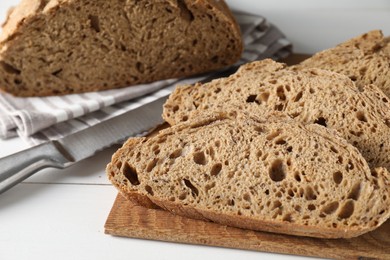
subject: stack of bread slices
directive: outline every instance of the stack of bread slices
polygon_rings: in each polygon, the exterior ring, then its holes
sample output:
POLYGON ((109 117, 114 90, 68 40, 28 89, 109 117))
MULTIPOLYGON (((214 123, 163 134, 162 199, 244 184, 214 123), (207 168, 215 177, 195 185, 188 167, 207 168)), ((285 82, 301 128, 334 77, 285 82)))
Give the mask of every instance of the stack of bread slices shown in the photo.
POLYGON ((315 55, 302 63, 292 67, 270 60, 258 61, 244 65, 233 75, 207 83, 178 87, 165 104, 163 117, 172 126, 151 137, 131 138, 114 154, 111 162, 107 167, 107 176, 125 197, 139 204, 149 207, 159 207, 180 215, 247 229, 305 236, 331 238, 348 238, 357 236, 377 228, 390 217, 390 44, 380 31, 372 31, 315 55))

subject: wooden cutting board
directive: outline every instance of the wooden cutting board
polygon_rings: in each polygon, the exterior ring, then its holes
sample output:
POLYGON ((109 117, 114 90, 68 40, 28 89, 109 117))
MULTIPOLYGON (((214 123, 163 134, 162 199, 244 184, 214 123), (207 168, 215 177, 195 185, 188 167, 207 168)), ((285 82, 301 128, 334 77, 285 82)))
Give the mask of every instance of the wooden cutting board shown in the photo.
POLYGON ((105 233, 116 236, 164 241, 180 243, 214 246, 268 252, 328 258, 347 259, 390 259, 390 220, 374 231, 353 239, 319 239, 275 234, 263 232, 258 232, 225 226, 210 222, 190 219, 174 215, 163 210, 149 209, 135 205, 118 195, 106 222, 105 227, 105 233))

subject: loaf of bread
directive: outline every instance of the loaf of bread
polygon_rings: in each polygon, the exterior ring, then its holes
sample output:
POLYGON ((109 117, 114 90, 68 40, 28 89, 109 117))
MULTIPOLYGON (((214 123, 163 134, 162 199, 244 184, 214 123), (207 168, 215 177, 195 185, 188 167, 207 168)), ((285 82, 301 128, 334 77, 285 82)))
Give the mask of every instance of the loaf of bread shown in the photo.
POLYGON ((273 117, 263 120, 251 115, 218 113, 207 115, 203 114, 196 118, 161 131, 157 135, 147 138, 131 138, 114 154, 111 162, 107 167, 107 176, 123 196, 130 200, 147 207, 157 206, 177 214, 195 219, 208 220, 223 224, 247 229, 313 237, 338 238, 347 238, 356 236, 374 229, 383 223, 390 215, 390 189, 388 172, 383 168, 376 169, 371 172, 367 163, 357 149, 338 136, 334 131, 314 124, 304 125, 294 120, 283 118, 273 117))
POLYGON ((85 0, 24 0, 11 11, 3 27, 3 31, 0 37, 0 88, 17 96, 39 96, 68 94, 117 88, 169 78, 182 77, 214 70, 233 64, 241 57, 242 43, 239 27, 227 6, 223 0, 163 0, 159 1, 139 0, 114 0, 110 1, 100 0, 89 1, 85 0))
POLYGON ((384 37, 381 31, 375 30, 362 35, 347 41, 335 47, 318 53, 306 60, 296 66, 298 68, 311 68, 316 67, 344 74, 351 78, 359 86, 363 86, 373 84, 380 88, 389 98, 390 96, 390 41, 384 37))
POLYGON ((189 120, 196 115, 196 111, 209 110, 207 111, 222 110, 229 106, 235 106, 237 110, 249 111, 260 116, 279 111, 303 123, 316 123, 337 130, 341 136, 359 149, 371 167, 384 167, 390 170, 390 105, 389 100, 380 89, 373 85, 362 85, 358 87, 346 76, 336 73, 319 69, 306 69, 294 70, 282 64, 269 60, 264 60, 247 64, 241 67, 236 74, 204 84, 198 84, 191 86, 178 87, 169 98, 164 107, 163 117, 169 124, 174 125, 182 121, 189 120))

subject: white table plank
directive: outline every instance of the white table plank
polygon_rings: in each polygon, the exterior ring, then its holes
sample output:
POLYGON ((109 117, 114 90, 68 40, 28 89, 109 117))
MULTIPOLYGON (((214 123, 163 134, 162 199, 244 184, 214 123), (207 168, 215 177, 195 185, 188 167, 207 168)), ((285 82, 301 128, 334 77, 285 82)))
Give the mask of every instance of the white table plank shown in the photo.
POLYGON ((104 224, 116 195, 113 187, 101 185, 61 185, 21 184, 12 190, 0 196, 0 259, 14 260, 25 259, 53 259, 57 260, 82 259, 220 259, 228 260, 249 259, 299 259, 298 257, 282 255, 266 254, 256 252, 200 246, 196 246, 114 237, 104 234, 104 224))

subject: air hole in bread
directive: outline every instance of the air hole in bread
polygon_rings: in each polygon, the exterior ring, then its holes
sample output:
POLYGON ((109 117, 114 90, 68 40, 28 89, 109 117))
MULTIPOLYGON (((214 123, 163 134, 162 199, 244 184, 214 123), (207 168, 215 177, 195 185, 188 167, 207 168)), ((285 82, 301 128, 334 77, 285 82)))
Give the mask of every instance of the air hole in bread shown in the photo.
POLYGON ((280 138, 276 140, 275 143, 275 144, 279 145, 283 145, 287 143, 286 140, 282 139, 284 138, 280 138))
POLYGON ((50 1, 51 0, 41 0, 41 2, 40 3, 37 11, 43 11, 44 9, 50 1))
POLYGON ((289 222, 293 222, 291 214, 287 214, 283 217, 283 221, 289 222))
POLYGON ((339 218, 344 219, 351 217, 354 211, 354 201, 352 200, 348 200, 342 207, 338 215, 339 218))
POLYGON ((22 84, 22 80, 21 80, 17 78, 15 78, 14 81, 15 84, 18 85, 22 84))
POLYGON ((255 125, 254 130, 259 133, 263 133, 264 131, 262 127, 256 126, 255 125))
POLYGON ((191 190, 191 194, 195 197, 197 197, 199 194, 199 192, 197 188, 193 185, 191 181, 187 179, 183 179, 185 186, 189 188, 191 190))
POLYGON ((211 58, 211 62, 216 63, 218 63, 219 60, 219 56, 215 56, 211 58))
POLYGON ((270 94, 269 92, 266 92, 262 93, 259 97, 262 102, 267 102, 269 98, 270 94))
POLYGON ((280 135, 280 131, 276 131, 271 133, 265 138, 268 140, 272 140, 278 136, 280 135))
POLYGON ((338 150, 333 146, 330 147, 330 148, 333 153, 338 153, 338 150))
POLYGON ((316 194, 314 192, 312 187, 311 186, 307 186, 305 189, 305 196, 306 200, 316 200, 317 198, 316 194))
POLYGON ((295 172, 294 175, 295 180, 299 182, 301 182, 301 177, 299 172, 295 172))
POLYGON ((320 117, 318 118, 313 122, 316 124, 323 125, 321 126, 327 127, 327 122, 325 118, 324 117, 320 117))
POLYGON ((282 160, 278 159, 274 161, 273 161, 269 170, 269 175, 272 181, 273 180, 275 182, 279 182, 285 179, 286 177, 285 167, 282 160))
POLYGON ((211 169, 210 174, 212 176, 216 176, 220 173, 222 169, 222 164, 220 163, 216 163, 218 164, 214 164, 211 169))
POLYGON ((274 201, 272 209, 280 208, 282 205, 282 204, 279 200, 275 200, 277 201, 274 201))
POLYGON ((123 162, 119 161, 116 163, 116 167, 119 169, 121 169, 122 165, 122 163, 123 162))
POLYGON ((347 171, 352 170, 354 169, 354 165, 351 160, 348 160, 348 164, 346 165, 346 169, 347 171))
POLYGON ((343 164, 343 157, 342 156, 338 156, 337 163, 339 164, 343 164))
POLYGON ((303 96, 303 92, 302 91, 298 93, 294 99, 294 102, 298 102, 302 97, 303 96))
POLYGON ((150 172, 156 167, 157 163, 159 160, 158 158, 154 158, 147 166, 146 171, 149 172, 150 172))
POLYGON ((360 111, 356 112, 356 117, 359 121, 363 122, 367 122, 367 119, 363 111, 360 111))
POLYGON ((152 187, 148 185, 146 185, 145 188, 146 191, 149 195, 154 196, 154 193, 152 187))
POLYGON ((89 15, 88 18, 90 21, 90 26, 95 32, 99 33, 101 30, 100 25, 100 21, 98 16, 93 15, 89 15))
POLYGON ((255 103, 259 104, 259 101, 256 100, 257 95, 249 95, 246 100, 247 103, 255 103))
POLYGON ((342 172, 338 171, 337 171, 333 173, 333 180, 336 184, 340 184, 341 183, 343 179, 343 175, 342 172))
POLYGON ((360 195, 361 187, 361 183, 356 183, 352 188, 348 196, 348 198, 356 201, 359 199, 360 195))
POLYGON ((284 105, 283 104, 279 104, 274 106, 274 110, 279 111, 283 111, 284 105))
POLYGON ((180 148, 178 149, 177 149, 169 155, 170 160, 171 159, 175 159, 181 156, 182 154, 182 149, 180 148))
POLYGON ((308 206, 308 210, 313 211, 317 208, 316 207, 314 204, 309 204, 308 206))
POLYGON ((214 160, 215 158, 215 152, 213 148, 214 147, 209 147, 206 152, 209 156, 210 154, 211 159, 214 160))
POLYGON ((276 84, 277 82, 277 80, 276 79, 272 79, 268 81, 270 84, 276 84))
POLYGON ((285 95, 283 86, 279 86, 277 89, 277 95, 281 101, 285 101, 286 100, 286 96, 285 95))
POLYGON ((189 22, 192 22, 194 20, 194 16, 192 12, 191 12, 187 6, 185 1, 183 0, 178 0, 177 2, 178 6, 180 9, 180 16, 184 19, 189 22))
POLYGON ((353 81, 355 82, 355 80, 356 82, 358 77, 354 75, 351 75, 349 78, 353 81))
POLYGON ((135 168, 131 166, 127 163, 125 163, 122 168, 122 172, 125 177, 129 180, 131 184, 136 186, 140 184, 140 181, 139 181, 137 172, 135 168))
POLYGON ((235 204, 235 200, 233 199, 229 199, 227 203, 229 206, 234 206, 235 204))
POLYGON ((179 196, 179 200, 185 200, 187 197, 187 193, 185 192, 181 193, 179 196))
POLYGON ((339 206, 339 202, 335 201, 336 202, 332 202, 326 205, 322 208, 322 212, 327 215, 333 214, 337 210, 339 206))
POLYGON ((215 182, 210 183, 212 184, 207 184, 205 187, 205 191, 206 193, 217 185, 216 184, 215 182))
POLYGON ((164 136, 160 137, 157 141, 157 143, 160 143, 158 144, 166 142, 167 138, 166 136, 164 136))
POLYGON ((59 77, 60 73, 64 70, 61 69, 59 69, 51 73, 53 76, 58 77, 59 77))
POLYGON ((193 158, 194 162, 199 165, 205 165, 207 164, 207 160, 205 155, 203 151, 198 152, 194 153, 193 158))
POLYGON ((0 65, 5 72, 9 74, 13 74, 20 75, 21 73, 21 71, 9 64, 3 61, 0 61, 0 65))
MULTIPOLYGON (((122 43, 121 42, 120 47, 121 51, 126 52, 127 51, 127 47, 122 43)), ((130 82, 128 82, 127 85, 130 85, 130 82)))
POLYGON ((390 119, 386 119, 385 122, 386 126, 389 127, 390 127, 390 119))
POLYGON ((136 62, 136 69, 139 73, 143 74, 145 71, 144 64, 140 62, 136 62))

